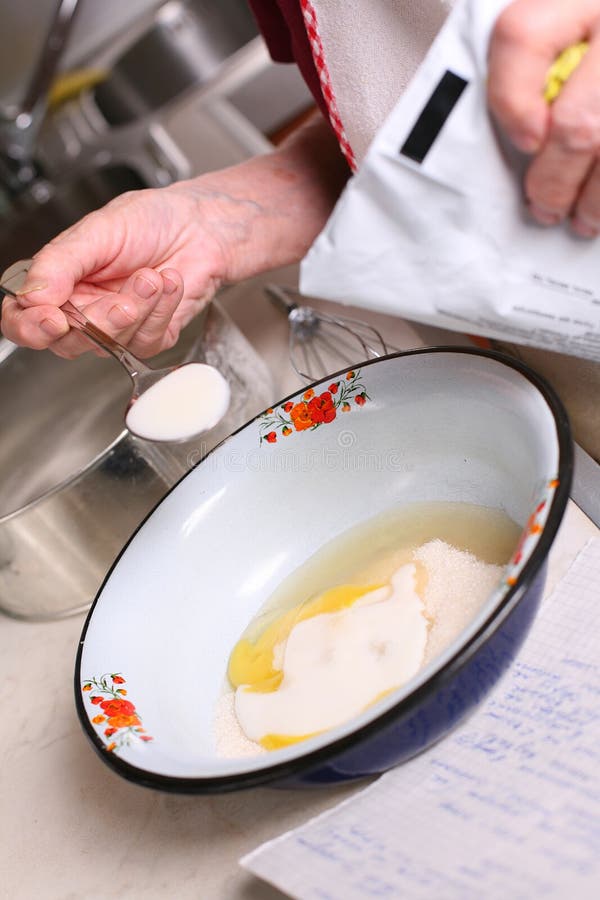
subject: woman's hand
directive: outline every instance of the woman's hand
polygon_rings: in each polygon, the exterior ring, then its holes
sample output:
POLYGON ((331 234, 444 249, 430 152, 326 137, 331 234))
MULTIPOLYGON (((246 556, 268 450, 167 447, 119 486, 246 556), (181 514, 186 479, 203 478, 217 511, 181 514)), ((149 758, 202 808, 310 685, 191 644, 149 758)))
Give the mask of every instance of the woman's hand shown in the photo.
POLYGON ((488 93, 490 109, 515 146, 533 157, 525 178, 525 191, 532 216, 542 225, 553 225, 570 216, 572 228, 581 236, 592 237, 600 233, 600 0, 514 0, 499 17, 490 43, 488 93), (548 69, 566 47, 584 40, 589 42, 589 49, 555 101, 550 106, 543 95, 548 69))
POLYGON ((213 294, 225 270, 220 245, 202 226, 197 199, 193 192, 166 189, 141 191, 125 194, 61 234, 36 255, 19 299, 4 298, 1 331, 11 340, 37 349, 50 348, 58 355, 72 358, 91 348, 90 342, 75 329, 71 330, 60 307, 68 298, 96 324, 142 357, 151 356, 175 343, 181 328, 213 294), (182 300, 184 292, 184 276, 186 280, 186 297, 182 300))
POLYGON ((76 329, 71 330, 60 306, 69 299, 96 324, 141 357, 151 356, 175 344, 181 329, 212 297, 222 283, 240 281, 257 273, 300 260, 324 224, 349 173, 330 127, 319 118, 300 129, 277 150, 236 166, 164 188, 127 193, 91 214, 53 240, 36 255, 18 300, 8 297, 3 301, 2 333, 16 343, 38 349, 49 348, 59 355, 72 358, 93 347, 76 329))

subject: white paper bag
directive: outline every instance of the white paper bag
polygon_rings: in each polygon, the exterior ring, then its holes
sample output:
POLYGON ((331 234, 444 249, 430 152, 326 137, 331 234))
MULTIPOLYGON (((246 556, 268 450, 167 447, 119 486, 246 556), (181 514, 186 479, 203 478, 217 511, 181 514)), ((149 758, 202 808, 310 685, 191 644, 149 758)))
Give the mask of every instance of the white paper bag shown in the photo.
POLYGON ((301 264, 301 292, 348 303, 449 329, 545 348, 600 361, 600 242, 577 238, 566 225, 548 229, 531 222, 524 207, 522 179, 527 161, 503 140, 488 114, 485 93, 488 43, 494 22, 509 0, 464 0, 455 7, 411 83, 375 139, 358 173, 350 180, 327 225, 301 264))

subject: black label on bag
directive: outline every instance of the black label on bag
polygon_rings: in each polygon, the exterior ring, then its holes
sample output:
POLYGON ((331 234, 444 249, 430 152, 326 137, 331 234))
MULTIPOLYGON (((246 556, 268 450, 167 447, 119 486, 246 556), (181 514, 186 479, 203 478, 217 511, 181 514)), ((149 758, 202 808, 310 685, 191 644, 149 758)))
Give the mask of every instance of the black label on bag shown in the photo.
POLYGON ((465 79, 447 70, 440 80, 410 133, 401 148, 399 152, 418 163, 422 163, 468 83, 465 79))

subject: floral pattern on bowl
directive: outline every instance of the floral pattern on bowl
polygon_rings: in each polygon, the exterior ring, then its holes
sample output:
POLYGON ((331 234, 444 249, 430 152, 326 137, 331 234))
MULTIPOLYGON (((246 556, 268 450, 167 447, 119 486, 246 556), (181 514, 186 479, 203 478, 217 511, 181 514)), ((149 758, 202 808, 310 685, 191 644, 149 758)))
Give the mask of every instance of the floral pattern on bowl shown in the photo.
POLYGON ((332 422, 337 416, 338 412, 347 413, 352 410, 352 402, 358 407, 362 407, 370 398, 362 381, 360 370, 351 370, 338 380, 330 384, 326 391, 319 394, 312 388, 304 391, 299 400, 289 400, 278 407, 268 409, 260 421, 260 442, 276 443, 279 436, 288 437, 295 431, 313 430, 324 424, 332 422))
POLYGON ((554 495, 559 484, 559 478, 553 478, 543 484, 539 493, 539 498, 522 532, 515 552, 507 567, 506 574, 506 584, 512 588, 517 582, 523 566, 530 556, 542 533, 554 495))
POLYGON ((490 601, 495 604, 500 602, 518 582, 525 565, 530 558, 543 532, 555 495, 560 483, 559 478, 555 477, 543 481, 536 493, 538 499, 533 508, 522 531, 515 551, 506 566, 501 581, 491 595, 490 601))
POLYGON ((106 752, 116 752, 136 741, 149 742, 154 739, 144 731, 140 715, 131 701, 126 699, 127 689, 122 686, 127 682, 120 673, 107 673, 98 678, 95 677, 82 681, 82 691, 95 710, 90 709, 88 714, 91 722, 104 743, 106 752))

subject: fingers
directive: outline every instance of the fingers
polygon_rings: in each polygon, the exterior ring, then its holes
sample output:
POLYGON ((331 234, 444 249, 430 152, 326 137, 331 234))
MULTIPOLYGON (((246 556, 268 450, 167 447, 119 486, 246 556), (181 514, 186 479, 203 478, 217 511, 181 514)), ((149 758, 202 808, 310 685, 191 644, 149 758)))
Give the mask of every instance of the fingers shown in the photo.
MULTIPOLYGON (((168 268, 158 272, 148 267, 137 271, 125 281, 119 291, 105 294, 92 301, 88 292, 77 289, 71 300, 97 326, 120 342, 129 346, 132 352, 143 357, 151 356, 173 345, 178 337, 180 326, 174 316, 183 296, 183 279, 177 270, 168 268)), ((36 349, 50 349, 58 355, 70 359, 90 350, 100 353, 95 345, 75 328, 71 328, 65 314, 56 306, 39 304, 23 308, 19 301, 6 297, 3 304, 1 332, 11 341, 36 349)))
POLYGON ((19 302, 4 300, 2 316, 2 333, 15 343, 38 349, 46 349, 69 332, 68 322, 59 308, 64 302, 72 298, 76 286, 81 281, 95 272, 118 252, 120 228, 113 215, 102 210, 92 214, 59 236, 41 250, 32 261, 25 282, 19 292, 19 302))
POLYGON ((545 140, 550 120, 550 109, 543 96, 543 92, 548 70, 561 50, 571 42, 580 39, 567 9, 561 18, 552 5, 544 4, 545 10, 537 0, 517 0, 499 16, 490 41, 488 68, 488 102, 491 111, 508 137, 517 148, 527 153, 536 153, 545 140))
MULTIPOLYGON (((167 334, 172 317, 183 295, 183 281, 177 270, 167 269, 159 273, 152 269, 146 268, 137 271, 124 283, 119 292, 106 295, 90 303, 76 303, 91 321, 108 334, 131 349, 133 353, 145 357, 153 355, 166 346, 172 345, 171 336, 167 334)), ((92 347, 90 340, 73 328, 68 334, 52 344, 51 349, 61 357, 74 358, 92 347)))
POLYGON ((173 318, 183 297, 184 285, 182 277, 177 270, 169 268, 161 271, 160 276, 162 280, 162 290, 155 303, 144 318, 140 322, 134 333, 130 338, 128 346, 135 354, 143 358, 149 357, 174 345, 179 335, 179 329, 174 327, 173 318))
POLYGON ((37 306, 31 309, 23 309, 17 300, 7 296, 2 303, 1 331, 6 338, 16 343, 36 349, 45 349, 50 346, 69 331, 69 326, 63 313, 54 306, 37 306))
POLYGON ((553 105, 547 140, 533 162, 527 175, 525 186, 534 217, 544 224, 554 224, 567 216, 575 209, 600 150, 600 99, 596 87, 600 79, 600 41, 596 39, 576 70, 563 88, 560 95, 553 105))
MULTIPOLYGON (((163 288, 161 276, 152 269, 144 268, 133 273, 122 285, 118 292, 107 293, 97 299, 91 299, 84 293, 78 291, 71 300, 94 324, 121 343, 127 344, 139 325, 158 300, 163 288)), ((96 345, 75 328, 71 328, 68 334, 51 347, 56 354, 65 358, 73 358, 91 349, 96 349, 96 345)))
POLYGON ((534 0, 515 0, 499 19, 491 41, 488 97, 491 110, 517 148, 535 155, 525 177, 524 187, 531 215, 541 225, 554 225, 571 216, 574 231, 582 236, 592 237, 600 230, 599 194, 597 163, 600 147, 600 62, 599 7, 593 3, 551 4, 534 0), (588 42, 589 48, 562 88, 557 99, 550 106, 543 96, 548 71, 559 54, 567 47, 584 39, 588 42))
POLYGON ((530 214, 541 225, 556 225, 569 215, 594 164, 594 157, 588 153, 569 150, 562 141, 551 139, 541 152, 532 162, 525 176, 525 191, 530 214))
POLYGON ((98 273, 118 254, 122 239, 122 224, 108 207, 89 215, 45 246, 34 258, 20 294, 20 304, 25 307, 44 305, 60 306, 72 296, 75 286, 80 282, 98 273))
POLYGON ((571 228, 580 236, 586 238, 592 238, 600 234, 600 164, 598 160, 594 165, 576 204, 571 221, 571 228))

